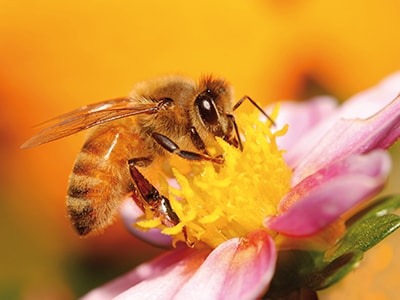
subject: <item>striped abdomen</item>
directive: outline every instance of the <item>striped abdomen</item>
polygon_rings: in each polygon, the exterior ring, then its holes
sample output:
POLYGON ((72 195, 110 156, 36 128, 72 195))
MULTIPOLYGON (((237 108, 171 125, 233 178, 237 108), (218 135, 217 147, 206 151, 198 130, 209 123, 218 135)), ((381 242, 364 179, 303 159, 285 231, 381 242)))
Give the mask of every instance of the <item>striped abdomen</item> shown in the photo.
POLYGON ((137 136, 132 135, 132 129, 129 128, 130 122, 125 121, 123 122, 114 122, 106 126, 100 126, 94 129, 86 141, 76 160, 70 179, 67 198, 67 206, 68 214, 75 228, 80 235, 85 235, 92 231, 103 229, 113 221, 113 217, 121 202, 132 190, 132 180, 129 174, 128 164, 128 160, 134 156, 133 149, 133 145, 138 143, 137 136))

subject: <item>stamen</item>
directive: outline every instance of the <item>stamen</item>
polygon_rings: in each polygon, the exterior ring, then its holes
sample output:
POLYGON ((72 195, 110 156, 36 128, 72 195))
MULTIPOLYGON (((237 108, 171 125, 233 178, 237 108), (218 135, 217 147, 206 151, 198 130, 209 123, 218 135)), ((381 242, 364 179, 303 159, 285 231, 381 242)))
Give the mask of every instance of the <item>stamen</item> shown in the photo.
MULTIPOLYGON (((276 143, 276 138, 286 133, 287 127, 278 129, 274 126, 274 132, 271 131, 269 125, 260 121, 256 115, 239 115, 237 118, 239 127, 244 136, 242 152, 221 139, 217 139, 217 146, 221 148, 225 161, 222 165, 216 165, 210 162, 190 163, 191 172, 183 172, 179 166, 172 169, 174 177, 180 188, 168 186, 168 195, 173 209, 180 219, 180 223, 174 227, 166 228, 154 221, 150 220, 138 222, 139 226, 148 228, 152 225, 162 228, 162 232, 172 236, 175 242, 181 241, 185 242, 189 241, 195 247, 204 247, 204 243, 213 248, 221 243, 234 237, 242 237, 255 230, 262 229, 264 218, 276 214, 279 201, 286 194, 290 187, 291 170, 286 164, 282 156, 283 152, 276 143)), ((279 109, 275 109, 270 116, 275 119, 279 109)))

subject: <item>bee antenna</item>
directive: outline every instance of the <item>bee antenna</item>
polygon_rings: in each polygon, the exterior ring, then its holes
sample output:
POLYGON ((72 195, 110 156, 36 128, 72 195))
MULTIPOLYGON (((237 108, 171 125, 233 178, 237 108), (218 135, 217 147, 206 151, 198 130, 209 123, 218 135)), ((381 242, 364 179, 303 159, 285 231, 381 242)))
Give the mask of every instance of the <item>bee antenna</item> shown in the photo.
POLYGON ((266 118, 270 121, 273 126, 276 126, 276 124, 274 120, 256 103, 253 99, 246 95, 239 99, 238 101, 233 107, 233 111, 234 111, 246 100, 250 101, 266 118))

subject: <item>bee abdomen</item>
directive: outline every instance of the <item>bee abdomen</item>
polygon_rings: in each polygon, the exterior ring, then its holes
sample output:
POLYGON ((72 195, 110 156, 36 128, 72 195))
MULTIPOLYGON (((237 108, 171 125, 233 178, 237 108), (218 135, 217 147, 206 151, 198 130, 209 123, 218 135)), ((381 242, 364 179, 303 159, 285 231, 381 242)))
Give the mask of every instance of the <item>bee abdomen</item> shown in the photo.
POLYGON ((85 235, 92 231, 95 226, 96 222, 93 213, 93 208, 90 204, 90 202, 86 202, 81 199, 74 198, 69 196, 68 201, 68 210, 69 216, 74 226, 79 235, 85 235))
POLYGON ((68 192, 68 196, 72 198, 85 199, 87 194, 90 193, 90 189, 88 188, 83 188, 75 186, 70 186, 68 192))
POLYGON ((98 227, 99 220, 94 211, 94 202, 98 193, 97 191, 101 182, 95 182, 96 180, 89 175, 79 175, 73 172, 70 178, 70 184, 68 189, 67 204, 68 215, 77 232, 81 235, 86 235, 95 228, 98 227))
POLYGON ((67 198, 67 210, 70 219, 77 232, 81 235, 85 235, 91 232, 100 230, 112 223, 114 214, 123 198, 128 194, 131 186, 131 181, 128 171, 126 147, 112 141, 119 141, 116 139, 106 139, 107 135, 104 134, 92 139, 87 140, 76 160, 70 179, 67 198))

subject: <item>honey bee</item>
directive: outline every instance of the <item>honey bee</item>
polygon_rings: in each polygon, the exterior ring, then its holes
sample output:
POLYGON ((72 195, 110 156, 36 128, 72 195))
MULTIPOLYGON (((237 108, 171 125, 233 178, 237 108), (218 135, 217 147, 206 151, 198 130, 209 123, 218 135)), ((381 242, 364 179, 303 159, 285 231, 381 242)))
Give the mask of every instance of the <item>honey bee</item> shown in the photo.
POLYGON ((90 128, 89 134, 76 160, 70 177, 66 203, 69 217, 79 235, 84 235, 101 230, 110 225, 122 200, 130 196, 143 211, 150 209, 156 217, 160 218, 161 223, 169 227, 177 225, 180 221, 170 204, 169 200, 158 191, 143 174, 142 170, 158 160, 167 160, 169 156, 174 155, 190 161, 209 161, 216 164, 222 164, 224 160, 221 155, 211 156, 207 147, 216 143, 217 136, 242 151, 243 147, 233 112, 247 99, 273 123, 269 116, 249 96, 243 96, 235 105, 232 87, 224 80, 210 76, 205 77, 197 82, 187 78, 178 76, 169 76, 137 84, 129 96, 87 105, 50 120, 54 124, 45 128, 25 143, 21 148, 30 148, 65 137, 90 128))

